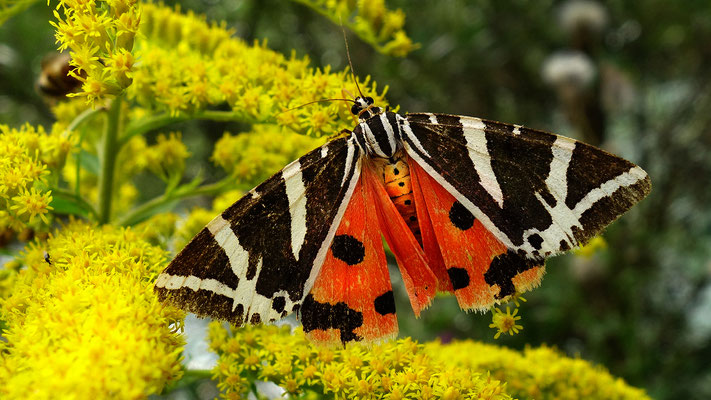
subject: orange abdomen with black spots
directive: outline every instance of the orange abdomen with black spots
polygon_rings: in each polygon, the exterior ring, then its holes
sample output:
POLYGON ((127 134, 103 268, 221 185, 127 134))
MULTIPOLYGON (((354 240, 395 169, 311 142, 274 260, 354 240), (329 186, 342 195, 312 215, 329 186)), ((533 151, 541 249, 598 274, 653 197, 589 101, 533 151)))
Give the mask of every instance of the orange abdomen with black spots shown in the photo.
POLYGON ((421 232, 418 221, 411 181, 410 171, 405 154, 401 152, 395 155, 392 159, 379 159, 383 161, 376 164, 376 170, 382 178, 387 193, 399 213, 407 224, 417 240, 422 246, 421 232))

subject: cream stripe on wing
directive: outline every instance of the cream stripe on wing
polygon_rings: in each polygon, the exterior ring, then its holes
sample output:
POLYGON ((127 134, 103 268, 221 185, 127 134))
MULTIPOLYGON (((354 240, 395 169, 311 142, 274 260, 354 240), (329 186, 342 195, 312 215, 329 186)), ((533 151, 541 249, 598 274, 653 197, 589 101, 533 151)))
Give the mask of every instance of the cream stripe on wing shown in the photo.
POLYGON ((628 171, 619 175, 614 178, 609 180, 598 187, 592 190, 582 199, 577 203, 573 211, 578 216, 582 216, 582 214, 593 206, 596 202, 605 197, 609 197, 619 188, 631 186, 645 179, 647 176, 646 172, 636 165, 628 171))
POLYGON ((249 253, 241 246, 237 237, 232 230, 229 221, 225 220, 220 214, 207 225, 208 229, 213 236, 218 245, 223 249, 228 257, 232 271, 241 281, 245 278, 249 257, 249 253))
POLYGON ((296 260, 299 261, 299 253, 304 242, 306 234, 306 204, 307 200, 304 194, 306 190, 302 178, 301 165, 298 160, 288 165, 282 172, 282 175, 285 183, 286 193, 289 205, 291 233, 291 245, 293 254, 296 260))
MULTIPOLYGON (((327 235, 321 245, 315 258, 308 278, 305 284, 302 300, 306 297, 311 290, 320 271, 336 231, 342 220, 344 214, 353 194, 356 185, 360 177, 362 165, 362 155, 357 159, 347 187, 346 192, 334 218, 328 230, 327 235)), ((347 163, 344 175, 344 183, 350 170, 350 163, 347 163)), ((351 154, 350 149, 356 145, 349 141, 349 155, 351 154)))
POLYGON ((490 194, 500 207, 503 207, 503 194, 495 174, 491 165, 491 159, 487 147, 487 142, 485 132, 486 127, 483 121, 475 119, 468 118, 466 126, 460 119, 465 140, 466 139, 469 156, 479 177, 481 186, 490 194))
POLYGON ((348 178, 348 175, 352 165, 354 157, 355 151, 355 146, 350 139, 347 143, 347 152, 345 165, 343 178, 342 179, 341 186, 343 186, 348 178))
POLYGON ((571 159, 576 145, 576 141, 562 136, 558 136, 555 141, 552 147, 552 152, 553 158, 550 164, 550 170, 545 182, 548 190, 557 201, 564 202, 567 195, 567 173, 569 165, 571 159))
POLYGON ((403 132, 405 133, 409 140, 413 143, 417 150, 426 156, 426 157, 431 158, 430 154, 426 151, 420 142, 414 134, 411 128, 407 119, 403 119, 403 122, 401 127, 403 132))

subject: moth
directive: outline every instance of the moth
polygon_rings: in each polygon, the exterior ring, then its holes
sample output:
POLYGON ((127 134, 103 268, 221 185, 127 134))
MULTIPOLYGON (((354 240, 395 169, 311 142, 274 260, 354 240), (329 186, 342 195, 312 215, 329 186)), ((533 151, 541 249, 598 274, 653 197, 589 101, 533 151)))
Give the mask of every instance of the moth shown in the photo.
POLYGON ((159 297, 196 314, 227 320, 237 325, 276 321, 295 312, 310 340, 320 343, 372 342, 394 337, 398 330, 393 292, 382 241, 382 236, 394 254, 415 315, 427 307, 437 292, 452 292, 463 310, 482 310, 538 285, 544 272, 544 260, 583 244, 651 192, 649 175, 633 163, 576 140, 533 129, 471 117, 428 113, 398 114, 374 105, 372 98, 361 95, 353 99, 352 113, 358 117, 358 126, 296 160, 252 190, 211 221, 159 275, 154 288, 159 297))

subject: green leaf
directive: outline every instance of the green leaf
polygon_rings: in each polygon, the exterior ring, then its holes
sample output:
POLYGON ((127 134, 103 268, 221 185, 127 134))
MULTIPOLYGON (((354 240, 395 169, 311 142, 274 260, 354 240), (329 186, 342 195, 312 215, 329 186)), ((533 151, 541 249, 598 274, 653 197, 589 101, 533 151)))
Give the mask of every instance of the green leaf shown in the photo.
POLYGON ((83 217, 87 217, 89 213, 85 208, 81 202, 71 197, 60 195, 53 193, 53 197, 50 206, 53 207, 53 213, 59 214, 72 215, 78 215, 83 217))
POLYGON ((99 161, 97 155, 90 153, 83 149, 82 149, 77 157, 80 157, 81 165, 89 172, 97 176, 99 172, 99 161))
POLYGON ((33 4, 39 0, 0 0, 0 25, 4 24, 7 20, 23 11, 33 4))
POLYGON ((131 226, 142 222, 159 213, 166 213, 172 211, 178 203, 180 199, 165 199, 161 197, 151 202, 146 203, 121 221, 119 225, 126 226, 131 226))

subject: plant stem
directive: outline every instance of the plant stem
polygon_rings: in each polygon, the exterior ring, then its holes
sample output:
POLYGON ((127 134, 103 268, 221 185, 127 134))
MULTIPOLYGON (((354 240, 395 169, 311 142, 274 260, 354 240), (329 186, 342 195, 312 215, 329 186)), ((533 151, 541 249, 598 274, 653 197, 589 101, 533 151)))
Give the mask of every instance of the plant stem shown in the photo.
POLYGON ((121 108, 122 100, 121 96, 117 96, 112 102, 109 108, 103 136, 99 151, 100 170, 99 181, 99 197, 98 220, 99 224, 104 224, 109 221, 111 214, 113 188, 116 158, 120 148, 118 141, 118 135, 121 119, 121 108))
MULTIPOLYGON (((104 108, 88 108, 71 121, 66 130, 68 133, 77 129, 79 125, 93 118, 97 113, 105 111, 104 108)), ((81 152, 85 129, 82 129, 77 146, 76 146, 78 150, 75 157, 76 158, 75 187, 75 197, 83 201, 80 197, 80 184, 81 162, 81 152)), ((92 206, 91 210, 94 211, 93 217, 97 216, 92 206)))
POLYGON ((215 183, 205 185, 195 188, 180 188, 170 193, 163 194, 148 201, 135 208, 115 222, 118 226, 127 226, 135 224, 151 216, 154 210, 158 209, 173 201, 200 195, 213 195, 221 192, 232 180, 226 179, 215 183))

